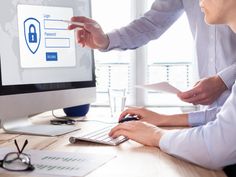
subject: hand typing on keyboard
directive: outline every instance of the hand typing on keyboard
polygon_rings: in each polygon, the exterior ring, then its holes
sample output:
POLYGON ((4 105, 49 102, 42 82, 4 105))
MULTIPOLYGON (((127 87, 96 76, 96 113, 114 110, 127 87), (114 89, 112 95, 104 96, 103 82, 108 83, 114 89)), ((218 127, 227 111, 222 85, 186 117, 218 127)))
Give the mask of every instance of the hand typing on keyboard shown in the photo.
POLYGON ((127 140, 128 139, 123 136, 120 136, 116 138, 113 138, 109 136, 109 134, 110 130, 115 126, 111 126, 111 125, 102 128, 81 136, 71 137, 70 137, 69 141, 74 144, 75 143, 79 141, 87 141, 97 143, 109 145, 118 145, 123 142, 127 140))

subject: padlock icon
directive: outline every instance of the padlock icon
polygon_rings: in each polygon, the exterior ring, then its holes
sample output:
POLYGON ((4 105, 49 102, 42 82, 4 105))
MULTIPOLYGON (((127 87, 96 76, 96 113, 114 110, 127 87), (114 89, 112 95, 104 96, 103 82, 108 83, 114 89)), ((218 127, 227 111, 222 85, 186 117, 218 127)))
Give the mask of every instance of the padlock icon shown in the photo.
POLYGON ((37 43, 37 34, 35 25, 31 24, 29 27, 29 32, 28 36, 29 40, 29 43, 37 43))

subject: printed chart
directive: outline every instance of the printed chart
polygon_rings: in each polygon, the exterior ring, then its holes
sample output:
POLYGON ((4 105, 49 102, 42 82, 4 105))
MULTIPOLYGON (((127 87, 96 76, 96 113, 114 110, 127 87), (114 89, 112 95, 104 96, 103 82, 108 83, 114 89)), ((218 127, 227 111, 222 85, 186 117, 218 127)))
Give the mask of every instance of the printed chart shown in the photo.
MULTIPOLYGON (((26 152, 25 153, 29 154, 31 158, 31 162, 35 168, 35 170, 29 173, 32 173, 32 175, 46 175, 69 176, 85 176, 96 169, 109 161, 116 157, 113 155, 105 155, 90 153, 92 154, 86 153, 73 153, 63 152, 47 151, 41 150, 43 151, 35 150, 31 150, 26 152)), ((0 150, 0 154, 2 157, 8 152, 12 152, 12 149, 3 148, 1 149, 0 150)), ((10 172, 3 169, 0 169, 1 174, 2 173, 10 173, 10 172)))

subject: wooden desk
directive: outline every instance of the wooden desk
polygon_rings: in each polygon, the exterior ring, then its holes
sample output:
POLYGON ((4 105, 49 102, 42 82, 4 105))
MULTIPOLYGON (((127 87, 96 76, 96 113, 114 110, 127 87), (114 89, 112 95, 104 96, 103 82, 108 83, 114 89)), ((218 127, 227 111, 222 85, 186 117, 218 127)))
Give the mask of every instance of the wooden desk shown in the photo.
MULTIPOLYGON (((73 145, 68 142, 68 138, 72 135, 74 135, 78 132, 75 132, 58 137, 44 137, 40 136, 18 135, 11 135, 0 132, 0 147, 13 147, 14 145, 13 140, 16 139, 20 142, 24 142, 25 138, 29 140, 29 143, 26 148, 28 149, 47 150, 69 152, 86 153, 113 154, 118 156, 101 167, 97 169, 85 177, 121 177, 125 176, 130 177, 199 177, 226 177, 222 171, 214 171, 208 170, 178 159, 168 155, 164 153, 157 148, 147 147, 137 143, 130 140, 116 147, 82 142, 79 144, 73 145)), ((15 174, 0 174, 1 177, 25 177, 25 175, 20 175, 20 173, 15 174)), ((44 114, 37 117, 51 118, 50 114, 44 114)), ((94 112, 88 115, 92 117, 94 112)), ((87 127, 83 127, 86 129, 87 127)))

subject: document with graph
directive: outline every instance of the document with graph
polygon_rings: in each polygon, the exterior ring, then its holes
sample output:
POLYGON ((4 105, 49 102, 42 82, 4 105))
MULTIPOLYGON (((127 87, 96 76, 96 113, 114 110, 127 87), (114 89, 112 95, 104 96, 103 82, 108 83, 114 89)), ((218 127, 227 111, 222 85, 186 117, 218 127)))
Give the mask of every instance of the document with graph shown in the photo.
MULTIPOLYGON (((31 176, 38 175, 47 175, 51 176, 54 175, 67 177, 65 176, 85 176, 106 163, 112 159, 115 158, 115 155, 105 154, 86 153, 66 152, 60 152, 40 150, 30 150, 25 152, 23 152, 30 155, 32 164, 35 168, 35 170, 31 172, 27 172, 27 174, 31 173, 33 175, 31 176)), ((2 158, 6 154, 14 151, 14 149, 6 148, 1 148, 0 151, 0 155, 2 158)), ((3 169, 0 169, 0 173, 10 173, 10 172, 3 169)))

